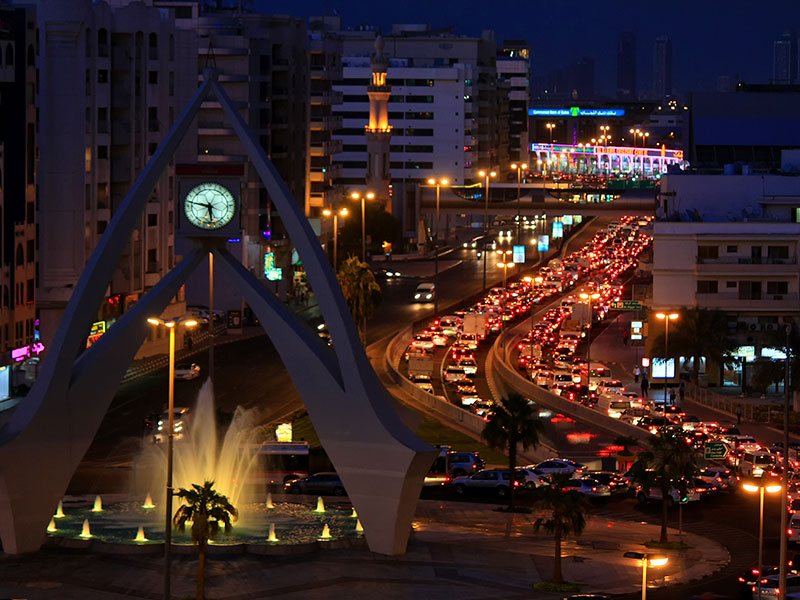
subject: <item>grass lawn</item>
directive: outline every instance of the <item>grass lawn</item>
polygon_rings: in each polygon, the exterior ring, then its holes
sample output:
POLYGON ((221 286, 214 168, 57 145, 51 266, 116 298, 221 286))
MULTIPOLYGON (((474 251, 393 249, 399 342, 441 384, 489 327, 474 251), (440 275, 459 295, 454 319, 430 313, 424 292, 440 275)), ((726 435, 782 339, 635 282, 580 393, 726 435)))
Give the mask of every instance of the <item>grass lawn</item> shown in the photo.
MULTIPOLYGON (((478 451, 487 464, 507 465, 508 459, 506 455, 489 447, 484 443, 476 441, 467 435, 446 426, 431 417, 423 416, 423 420, 416 433, 423 440, 432 445, 450 445, 453 450, 464 451, 478 451)), ((310 447, 320 447, 320 441, 307 413, 303 410, 292 417, 292 436, 294 440, 304 440, 308 442, 310 447)))

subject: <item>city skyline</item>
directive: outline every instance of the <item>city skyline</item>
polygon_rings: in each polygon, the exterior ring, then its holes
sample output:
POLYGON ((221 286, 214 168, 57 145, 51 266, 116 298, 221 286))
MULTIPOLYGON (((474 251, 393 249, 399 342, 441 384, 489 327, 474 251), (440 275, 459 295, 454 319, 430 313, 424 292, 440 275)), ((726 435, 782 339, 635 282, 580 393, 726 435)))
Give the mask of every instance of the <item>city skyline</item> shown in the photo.
POLYGON ((494 29, 498 39, 525 39, 531 47, 532 76, 538 76, 568 65, 583 57, 594 58, 596 67, 596 92, 604 97, 613 98, 616 94, 616 50, 619 32, 635 30, 637 39, 637 80, 639 90, 651 90, 653 80, 652 68, 655 38, 660 35, 670 36, 673 48, 673 80, 676 93, 714 90, 718 76, 727 76, 750 83, 768 83, 772 77, 773 43, 787 28, 786 23, 800 22, 800 6, 780 1, 778 8, 767 13, 753 13, 750 5, 741 0, 728 3, 723 13, 713 3, 702 3, 693 7, 694 17, 688 20, 681 11, 664 11, 656 16, 651 5, 635 6, 615 0, 599 5, 585 5, 577 12, 573 5, 552 6, 539 2, 530 3, 525 9, 505 0, 490 6, 448 0, 434 4, 412 1, 401 6, 385 5, 376 9, 375 4, 357 0, 338 6, 329 0, 313 0, 300 4, 282 0, 254 0, 255 9, 263 12, 309 16, 335 13, 342 17, 345 29, 367 24, 389 32, 393 23, 428 23, 433 28, 453 27, 457 35, 478 36, 483 29, 494 29), (712 35, 707 24, 715 22, 712 35), (565 41, 563 35, 572 35, 565 41))

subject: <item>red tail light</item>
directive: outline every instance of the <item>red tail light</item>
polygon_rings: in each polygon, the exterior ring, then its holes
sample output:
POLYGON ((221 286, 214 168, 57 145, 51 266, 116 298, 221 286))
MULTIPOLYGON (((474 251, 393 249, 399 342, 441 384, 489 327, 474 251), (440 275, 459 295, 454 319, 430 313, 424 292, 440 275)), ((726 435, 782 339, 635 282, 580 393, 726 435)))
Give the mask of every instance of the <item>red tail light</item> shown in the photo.
POLYGON ((792 534, 793 536, 793 531, 790 527, 790 529, 787 529, 787 534, 791 536, 792 534))

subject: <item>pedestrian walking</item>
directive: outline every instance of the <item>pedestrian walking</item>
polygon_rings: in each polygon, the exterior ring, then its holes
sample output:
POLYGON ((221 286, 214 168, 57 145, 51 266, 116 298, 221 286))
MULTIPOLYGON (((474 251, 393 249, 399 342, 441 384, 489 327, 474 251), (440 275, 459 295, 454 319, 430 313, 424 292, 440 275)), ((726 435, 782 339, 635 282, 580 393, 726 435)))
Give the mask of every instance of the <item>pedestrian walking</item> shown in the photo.
POLYGON ((670 400, 670 404, 674 406, 676 403, 676 392, 674 388, 675 387, 671 388, 670 389, 669 396, 670 400))
POLYGON ((634 379, 635 383, 639 383, 639 378, 641 374, 641 370, 638 365, 636 365, 633 370, 634 379))
POLYGON ((628 343, 630 334, 628 330, 626 328, 623 332, 623 342, 627 347, 628 343))
POLYGON ((643 375, 641 381, 641 386, 642 396, 646 398, 648 397, 649 381, 646 375, 643 375))
POLYGON ((686 390, 684 381, 681 381, 679 387, 679 395, 681 404, 683 404, 686 390))
POLYGON ((739 403, 736 408, 737 422, 737 424, 741 424, 741 420, 743 411, 741 403, 739 403))

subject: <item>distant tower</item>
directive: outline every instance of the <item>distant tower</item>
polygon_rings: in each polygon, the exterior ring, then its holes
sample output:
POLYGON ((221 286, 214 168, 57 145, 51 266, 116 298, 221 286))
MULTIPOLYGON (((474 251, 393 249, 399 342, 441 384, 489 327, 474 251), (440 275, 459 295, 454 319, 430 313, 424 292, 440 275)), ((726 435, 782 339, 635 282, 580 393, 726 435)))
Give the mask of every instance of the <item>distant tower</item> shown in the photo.
POLYGON ((670 38, 664 34, 655 38, 653 76, 653 98, 660 101, 673 95, 672 82, 672 47, 670 38))
POLYGON ((366 179, 367 189, 374 192, 377 198, 385 202, 387 211, 392 212, 391 201, 389 194, 390 178, 390 142, 392 129, 388 121, 388 102, 391 92, 391 86, 387 85, 387 72, 389 60, 383 53, 384 41, 379 34, 375 41, 375 52, 371 58, 372 82, 366 87, 370 102, 370 115, 369 124, 365 127, 367 146, 367 166, 366 179))
POLYGON ((633 32, 628 31, 619 33, 617 47, 617 87, 616 98, 624 100, 636 100, 638 97, 637 82, 636 78, 637 70, 636 34, 633 32))
POLYGON ((772 83, 779 84, 792 84, 796 82, 797 70, 798 50, 797 37, 795 33, 791 31, 783 34, 773 42, 773 68, 772 83))

